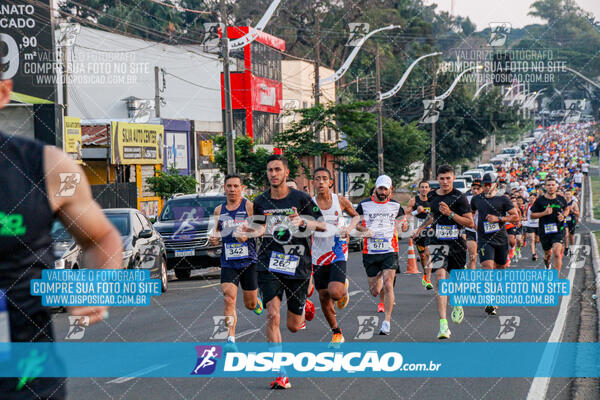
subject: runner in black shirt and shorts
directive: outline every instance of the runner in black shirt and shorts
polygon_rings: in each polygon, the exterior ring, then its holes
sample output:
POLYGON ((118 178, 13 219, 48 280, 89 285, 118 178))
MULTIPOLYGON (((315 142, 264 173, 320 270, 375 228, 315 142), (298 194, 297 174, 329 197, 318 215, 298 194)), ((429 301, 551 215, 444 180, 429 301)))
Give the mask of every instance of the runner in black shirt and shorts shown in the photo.
MULTIPOLYGON (((439 289, 439 280, 447 278, 449 272, 453 269, 461 269, 465 267, 467 251, 466 243, 459 233, 462 226, 474 228, 474 224, 470 207, 466 198, 459 190, 452 188, 455 177, 453 168, 448 165, 442 165, 436 173, 441 187, 434 191, 429 192, 429 199, 431 210, 431 214, 419 228, 412 235, 413 239, 419 236, 422 230, 431 224, 435 235, 432 239, 430 246, 432 269, 439 289)), ((442 296, 438 294, 436 299, 440 322, 440 328, 437 339, 446 339, 450 337, 450 332, 446 318, 447 296, 442 296)), ((455 306, 452 313, 452 320, 456 323, 461 323, 465 315, 461 306, 455 306)))
MULTIPOLYGON (((482 181, 483 185, 483 193, 472 198, 471 203, 471 209, 478 214, 477 232, 480 263, 484 269, 503 269, 508 265, 509 246, 509 242, 505 223, 510 222, 516 223, 519 218, 519 215, 511 200, 502 195, 497 195, 496 191, 497 183, 497 178, 496 174, 487 172, 484 176, 482 181)), ((484 310, 491 315, 495 315, 497 307, 488 304, 484 310)))
MULTIPOLYGON (((327 228, 319 208, 307 193, 290 188, 286 183, 289 172, 287 161, 282 155, 272 155, 267 160, 267 174, 270 184, 270 189, 254 199, 252 224, 242 230, 263 238, 258 254, 257 270, 258 274, 258 284, 267 313, 267 326, 266 331, 267 341, 274 344, 273 352, 281 352, 280 307, 285 292, 287 304, 287 327, 292 332, 299 331, 304 321, 304 311, 308 286, 312 269, 310 244, 309 239, 314 231, 324 232, 327 228)), ((285 372, 282 368, 279 376, 271 384, 271 389, 286 389, 291 387, 285 372)))
POLYGON ((569 214, 569 208, 566 200, 563 196, 557 195, 558 185, 555 178, 548 177, 545 184, 546 193, 538 198, 532 206, 531 218, 539 219, 539 232, 540 240, 544 253, 544 262, 548 270, 550 266, 553 255, 552 266, 560 272, 562 266, 563 246, 565 230, 564 223, 565 219, 569 214))

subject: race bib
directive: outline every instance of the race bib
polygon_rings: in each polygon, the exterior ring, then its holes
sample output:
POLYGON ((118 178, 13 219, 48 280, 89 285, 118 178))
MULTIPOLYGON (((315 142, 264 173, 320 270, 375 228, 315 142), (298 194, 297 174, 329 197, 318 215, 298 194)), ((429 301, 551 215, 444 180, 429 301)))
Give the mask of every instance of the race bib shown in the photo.
POLYGON ((491 223, 487 221, 485 221, 484 224, 484 232, 487 234, 493 233, 499 231, 500 229, 499 223, 497 222, 491 223))
POLYGON ((459 231, 458 227, 455 225, 437 225, 436 228, 436 238, 440 240, 454 240, 458 239, 459 231))
POLYGON ((297 255, 285 254, 273 251, 270 258, 269 265, 269 271, 274 272, 280 273, 294 276, 299 263, 300 258, 297 255))
MULTIPOLYGON (((6 300, 5 295, 5 291, 0 288, 0 343, 6 343, 10 342, 10 326, 6 300)), ((2 350, 0 350, 0 353, 2 353, 2 350)))
POLYGON ((369 238, 368 241, 368 245, 367 247, 369 252, 385 252, 389 250, 390 248, 390 243, 388 239, 380 238, 369 238))
POLYGON ((226 260, 236 260, 248 258, 249 254, 248 243, 225 243, 225 256, 226 260))
POLYGON ((545 234, 557 233, 558 231, 558 229, 556 223, 550 223, 544 225, 544 230, 545 234))
POLYGON ((572 220, 572 218, 570 215, 566 217, 566 221, 569 222, 573 221, 572 220))

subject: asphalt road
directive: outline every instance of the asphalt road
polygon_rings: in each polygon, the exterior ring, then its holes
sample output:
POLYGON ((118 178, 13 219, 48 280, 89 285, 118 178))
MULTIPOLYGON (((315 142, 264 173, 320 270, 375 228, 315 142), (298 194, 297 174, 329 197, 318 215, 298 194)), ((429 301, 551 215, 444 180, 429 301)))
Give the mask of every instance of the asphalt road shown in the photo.
MULTIPOLYGON (((142 372, 140 378, 121 378, 67 379, 69 399, 230 399, 234 398, 337 399, 391 398, 410 399, 526 399, 532 386, 539 387, 540 382, 530 378, 471 378, 467 379, 439 378, 345 378, 325 379, 291 378, 292 390, 272 391, 268 389, 269 379, 261 378, 239 379, 195 378, 144 378, 142 372)), ((210 342, 214 327, 213 317, 221 316, 223 303, 218 280, 214 275, 202 276, 195 272, 190 281, 179 281, 172 276, 167 294, 152 299, 151 307, 113 308, 107 321, 87 329, 82 340, 93 342, 210 342)), ((449 322, 452 335, 449 342, 547 342, 552 334, 559 312, 559 307, 500 307, 498 316, 488 316, 481 307, 465 307, 465 321, 459 325, 449 322), (517 316, 521 320, 512 337, 498 336, 502 328, 500 316, 517 316)), ((438 342, 437 333, 439 325, 434 294, 421 286, 420 275, 402 275, 398 277, 395 289, 396 305, 393 312, 390 336, 374 335, 366 341, 379 342, 438 342)), ((347 308, 338 311, 338 320, 347 341, 354 341, 359 328, 358 316, 376 316, 380 322, 384 315, 376 312, 378 299, 368 294, 367 280, 359 253, 351 253, 348 269, 350 300, 347 308)), ((586 257, 585 263, 571 263, 571 258, 565 258, 564 277, 573 274, 572 294, 563 313, 566 320, 559 341, 578 342, 581 304, 594 301, 585 297, 585 267, 590 265, 592 257, 586 257)), ((244 309, 238 297, 238 342, 265 342, 265 316, 258 316, 244 309)), ((282 329, 283 341, 330 341, 331 333, 318 305, 318 297, 315 293, 312 298, 317 308, 317 315, 305 330, 294 333, 282 329)), ((574 379, 551 379, 545 397, 529 397, 562 400, 574 398, 574 379)), ((68 330, 66 314, 55 314, 54 319, 58 340, 64 338, 68 330)), ((532 262, 529 251, 523 251, 523 257, 513 268, 543 268, 543 261, 532 262)), ((579 228, 581 245, 589 245, 589 224, 583 223, 579 228)), ((401 270, 406 270, 407 242, 401 241, 401 270)), ((148 368, 167 368, 159 363, 148 368)), ((600 398, 596 395, 585 399, 600 398)))

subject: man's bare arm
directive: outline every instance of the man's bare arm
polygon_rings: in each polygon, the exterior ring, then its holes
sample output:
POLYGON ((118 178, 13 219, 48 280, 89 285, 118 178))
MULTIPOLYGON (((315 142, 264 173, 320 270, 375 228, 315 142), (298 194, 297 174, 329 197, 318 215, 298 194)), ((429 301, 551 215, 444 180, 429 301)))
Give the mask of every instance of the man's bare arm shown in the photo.
POLYGON ((122 242, 119 233, 106 217, 99 206, 93 199, 87 177, 81 168, 63 152, 53 146, 46 146, 44 150, 44 165, 46 177, 46 186, 50 204, 53 211, 55 211, 65 227, 73 236, 76 242, 81 246, 84 256, 84 266, 94 268, 122 268, 122 242), (72 196, 63 196, 61 191, 60 173, 68 173, 79 174, 80 182, 75 183, 76 187, 72 196))
MULTIPOLYGON (((46 179, 46 188, 49 202, 52 210, 57 213, 59 219, 81 247, 83 252, 83 267, 117 269, 122 267, 122 240, 117 230, 108 220, 97 203, 93 199, 88 181, 82 169, 63 152, 53 146, 45 146, 44 151, 44 168, 46 179), (73 195, 66 196, 61 185, 60 173, 71 173, 75 177, 79 176, 80 182, 72 181, 75 186, 73 195)), ((75 306, 68 309, 73 316, 89 316, 89 324, 95 324, 105 318, 108 306, 75 306)))

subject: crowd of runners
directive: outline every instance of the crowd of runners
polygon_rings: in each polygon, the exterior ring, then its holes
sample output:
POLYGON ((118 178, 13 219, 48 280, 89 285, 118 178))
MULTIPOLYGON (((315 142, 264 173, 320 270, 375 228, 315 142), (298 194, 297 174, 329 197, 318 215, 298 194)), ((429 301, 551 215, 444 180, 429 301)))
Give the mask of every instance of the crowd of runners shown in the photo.
MULTIPOLYGON (((440 325, 437 339, 447 339, 451 335, 447 319, 447 297, 437 295, 437 284, 454 269, 473 268, 504 269, 521 256, 521 250, 530 246, 533 263, 537 260, 540 246, 543 253, 543 268, 555 268, 560 273, 563 255, 568 254, 580 216, 579 204, 584 178, 589 170, 590 156, 595 149, 590 125, 552 126, 523 148, 522 152, 472 182, 470 190, 464 194, 453 186, 455 174, 451 165, 441 165, 436 172, 439 188, 434 191, 426 180, 418 183, 418 192, 405 207, 393 199, 394 189, 391 177, 382 175, 377 178, 372 195, 354 207, 348 199, 333 193, 334 179, 329 170, 320 167, 313 172, 315 197, 296 189, 289 179, 287 160, 281 155, 270 156, 266 165, 269 188, 252 201, 243 198, 244 182, 240 175, 228 175, 225 179, 226 202, 215 209, 211 243, 222 243, 221 281, 225 302, 224 312, 229 330, 226 348, 235 350, 236 304, 238 285, 242 288, 244 306, 259 315, 266 311, 266 337, 274 352, 281 351, 281 304, 285 299, 285 324, 292 333, 306 328, 306 323, 315 317, 315 305, 309 298, 316 289, 323 314, 332 332, 331 347, 339 347, 345 340, 336 318, 337 311, 347 306, 349 300, 346 268, 350 235, 360 236, 363 243, 362 260, 371 296, 382 298, 376 311, 385 313, 379 331, 381 335, 388 335, 395 301, 394 286, 399 267, 398 244, 400 232, 407 232, 411 223, 415 229, 408 233, 418 252, 423 275, 422 284, 425 290, 435 289, 440 325)), ((292 386, 283 369, 270 387, 284 389, 292 386)), ((463 307, 453 306, 451 320, 458 324, 464 320, 463 307)), ((484 312, 496 316, 497 306, 487 305, 484 312)))

